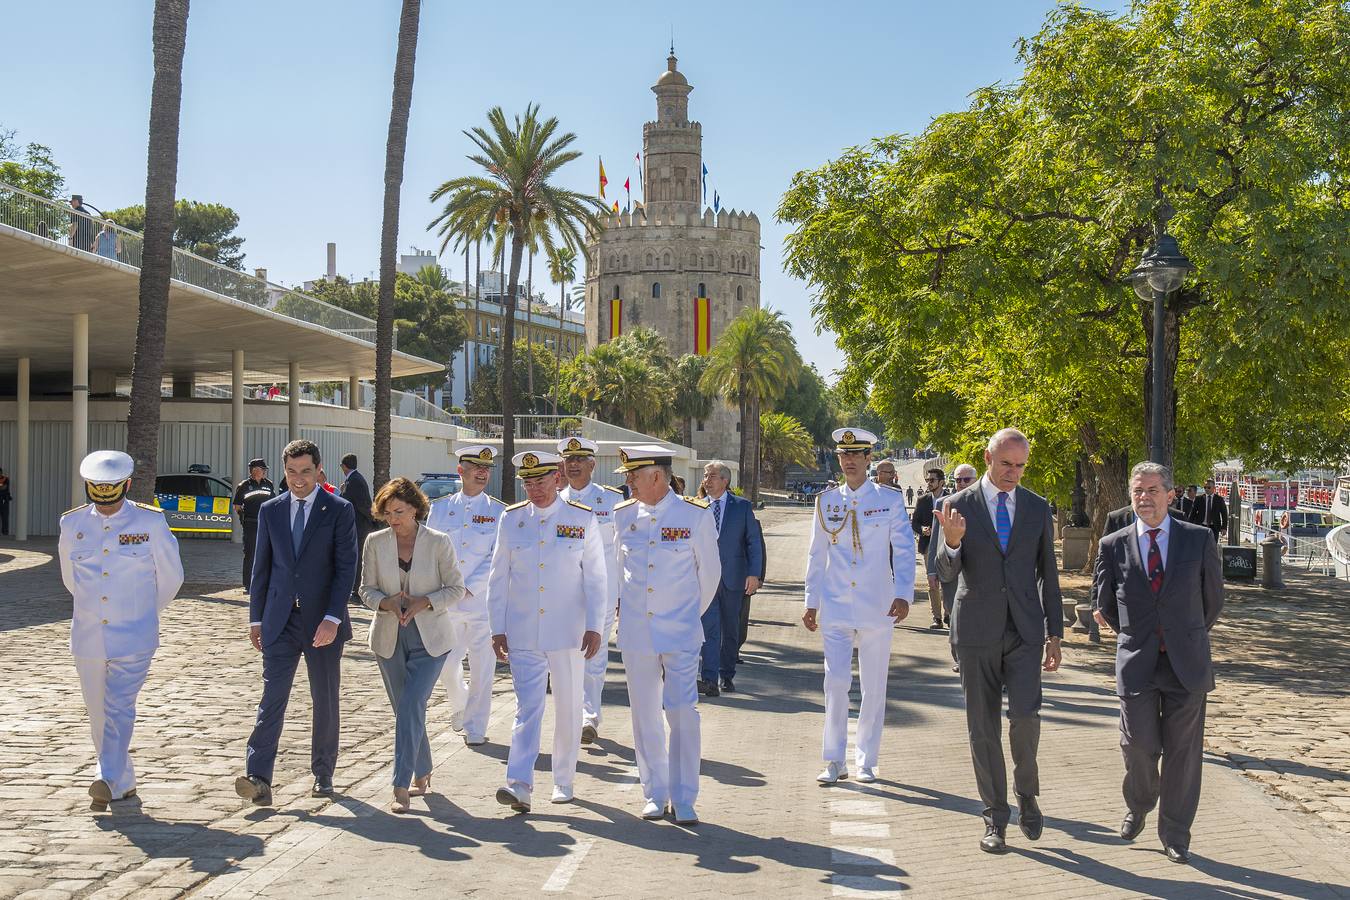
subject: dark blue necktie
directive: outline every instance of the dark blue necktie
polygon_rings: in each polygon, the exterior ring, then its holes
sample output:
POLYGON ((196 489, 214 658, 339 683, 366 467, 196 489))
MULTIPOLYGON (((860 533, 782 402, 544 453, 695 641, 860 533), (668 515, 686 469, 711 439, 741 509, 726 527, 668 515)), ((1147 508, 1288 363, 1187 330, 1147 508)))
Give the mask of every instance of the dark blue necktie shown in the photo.
POLYGON ((720 499, 714 501, 713 508, 716 530, 720 535, 721 515, 721 499, 720 499))
POLYGON ((296 556, 298 557, 303 537, 305 524, 304 509, 305 500, 296 499, 297 511, 293 520, 292 531, 293 549, 296 556))
POLYGON ((1008 493, 1001 491, 998 495, 998 501, 996 517, 996 528, 998 540, 1002 552, 1007 552, 1011 531, 1011 519, 1007 504, 1008 493))

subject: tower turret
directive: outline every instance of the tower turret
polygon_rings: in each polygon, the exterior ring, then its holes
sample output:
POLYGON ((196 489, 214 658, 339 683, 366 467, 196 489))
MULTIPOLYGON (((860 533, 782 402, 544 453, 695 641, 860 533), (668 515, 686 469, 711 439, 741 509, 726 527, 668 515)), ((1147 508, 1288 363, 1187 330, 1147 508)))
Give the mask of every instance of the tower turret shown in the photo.
POLYGON ((644 194, 649 216, 665 221, 677 214, 689 216, 698 214, 701 201, 701 125, 688 119, 688 95, 693 89, 678 67, 673 48, 667 60, 668 68, 651 88, 657 99, 657 120, 644 124, 644 194))

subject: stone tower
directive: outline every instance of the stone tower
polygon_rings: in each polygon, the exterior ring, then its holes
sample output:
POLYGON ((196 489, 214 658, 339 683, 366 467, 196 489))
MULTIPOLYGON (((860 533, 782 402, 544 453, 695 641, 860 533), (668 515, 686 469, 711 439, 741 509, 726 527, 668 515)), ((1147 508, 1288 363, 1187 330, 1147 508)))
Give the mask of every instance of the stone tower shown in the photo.
MULTIPOLYGON (((688 118, 688 97, 693 88, 679 69, 672 49, 667 68, 651 89, 657 99, 657 118, 643 126, 643 206, 609 217, 602 232, 591 237, 586 249, 586 340, 590 349, 640 325, 661 332, 675 356, 709 352, 729 322, 745 308, 760 306, 760 224, 756 215, 723 208, 717 213, 702 204, 702 126, 688 118)), ((736 459, 739 452, 739 413, 719 400, 710 417, 693 425, 694 447, 701 456, 736 459)))

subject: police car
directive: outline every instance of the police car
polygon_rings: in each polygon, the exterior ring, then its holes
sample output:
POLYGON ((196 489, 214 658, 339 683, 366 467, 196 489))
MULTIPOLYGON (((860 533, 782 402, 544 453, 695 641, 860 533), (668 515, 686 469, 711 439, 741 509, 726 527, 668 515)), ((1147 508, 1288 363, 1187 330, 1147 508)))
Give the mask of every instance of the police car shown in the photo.
POLYGON ((206 538, 227 539, 232 535, 235 517, 232 503, 234 489, 228 482, 212 475, 210 467, 203 464, 192 464, 186 473, 157 475, 155 485, 155 505, 163 509, 169 526, 174 533, 206 538))

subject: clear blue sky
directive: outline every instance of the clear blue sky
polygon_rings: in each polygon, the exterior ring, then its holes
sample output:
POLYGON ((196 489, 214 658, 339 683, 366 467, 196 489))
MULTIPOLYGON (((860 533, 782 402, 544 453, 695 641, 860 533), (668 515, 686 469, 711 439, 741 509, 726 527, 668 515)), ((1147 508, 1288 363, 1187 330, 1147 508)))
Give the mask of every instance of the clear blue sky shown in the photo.
MULTIPOLYGON (((782 228, 773 213, 793 174, 879 134, 920 131, 936 114, 963 107, 974 87, 1017 77, 1013 41, 1038 30, 1051 0, 969 0, 940 4, 907 0, 795 5, 774 2, 686 3, 678 20, 651 15, 648 4, 618 2, 478 4, 424 0, 402 204, 399 249, 435 246, 425 227, 436 212, 426 198, 439 182, 470 171, 463 129, 479 124, 493 104, 515 113, 533 100, 575 134, 584 155, 562 179, 577 188, 595 190, 597 154, 604 157, 611 191, 621 186, 641 145, 641 125, 656 114, 650 86, 663 69, 673 24, 680 67, 694 86, 689 114, 703 124, 705 163, 725 205, 758 213, 763 227, 763 300, 789 316, 806 359, 828 376, 841 363, 831 335, 817 335, 809 313, 810 288, 781 272, 782 228)), ((377 269, 383 169, 399 2, 370 0, 196 0, 189 22, 185 63, 178 197, 223 203, 239 211, 247 267, 266 267, 272 280, 292 284, 323 274, 326 242, 337 241, 339 272, 363 278, 377 269)), ((72 191, 105 210, 143 201, 151 63, 151 2, 71 2, 21 3, 5 13, 11 36, 0 59, 0 126, 18 130, 18 139, 50 145, 72 191)), ((443 260, 452 271, 463 271, 461 257, 443 260)))

